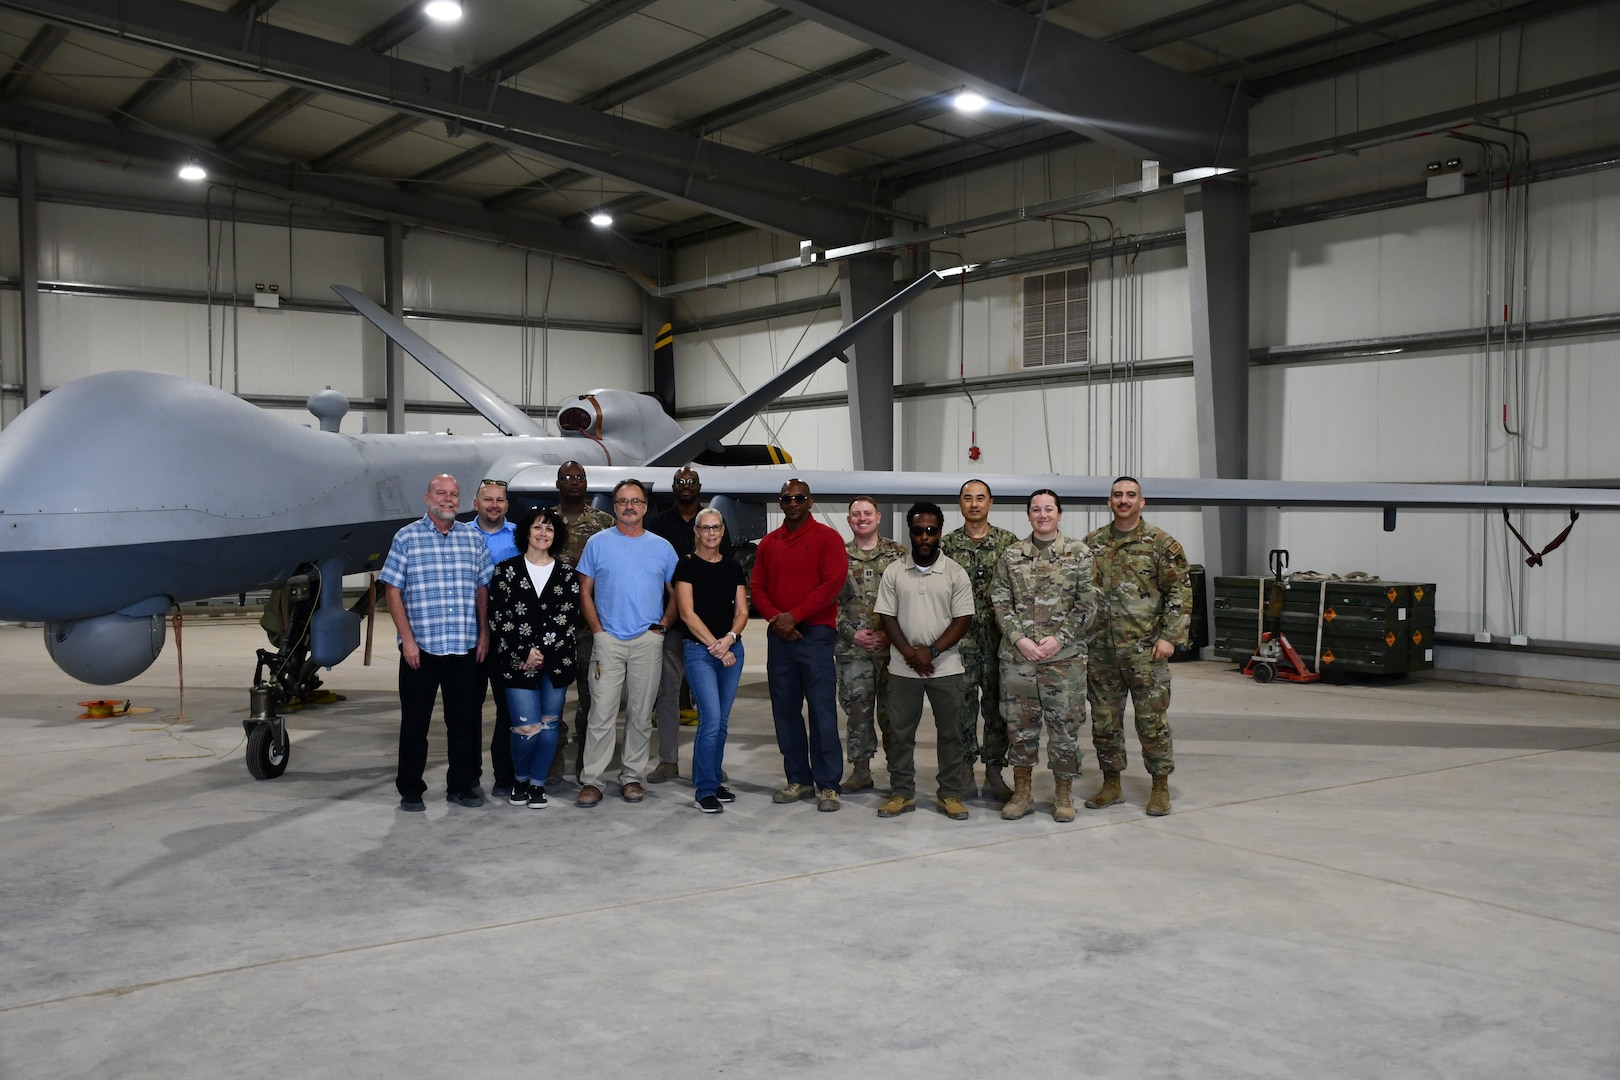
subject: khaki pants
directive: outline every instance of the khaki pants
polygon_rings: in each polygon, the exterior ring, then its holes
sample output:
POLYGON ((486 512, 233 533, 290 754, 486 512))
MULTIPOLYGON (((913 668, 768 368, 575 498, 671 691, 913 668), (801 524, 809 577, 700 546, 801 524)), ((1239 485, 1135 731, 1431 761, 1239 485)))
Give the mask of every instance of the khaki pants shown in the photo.
POLYGON ((651 717, 660 682, 663 648, 663 636, 648 630, 634 639, 620 640, 605 632, 593 636, 591 666, 586 675, 591 684, 591 705, 580 784, 604 790, 606 773, 612 761, 621 691, 626 695, 626 717, 623 762, 619 775, 620 784, 645 783, 651 745, 651 717))

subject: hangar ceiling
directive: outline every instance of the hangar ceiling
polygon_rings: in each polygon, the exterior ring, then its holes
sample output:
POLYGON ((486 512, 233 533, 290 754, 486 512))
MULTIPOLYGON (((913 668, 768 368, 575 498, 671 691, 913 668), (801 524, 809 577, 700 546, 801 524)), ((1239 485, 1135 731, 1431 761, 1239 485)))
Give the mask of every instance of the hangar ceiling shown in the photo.
POLYGON ((165 176, 193 155, 222 183, 327 209, 498 238, 579 258, 656 271, 671 248, 744 225, 832 244, 877 238, 898 230, 892 200, 914 185, 1097 138, 1178 167, 1242 161, 1247 103, 1284 89, 1543 18, 1594 0, 1153 0, 1113 3, 1049 0, 468 0, 457 24, 432 23, 419 2, 364 0, 0 0, 0 129, 165 176), (964 86, 1018 107, 966 116, 951 105, 964 86), (611 229, 592 228, 586 218, 603 206, 615 217, 611 229))

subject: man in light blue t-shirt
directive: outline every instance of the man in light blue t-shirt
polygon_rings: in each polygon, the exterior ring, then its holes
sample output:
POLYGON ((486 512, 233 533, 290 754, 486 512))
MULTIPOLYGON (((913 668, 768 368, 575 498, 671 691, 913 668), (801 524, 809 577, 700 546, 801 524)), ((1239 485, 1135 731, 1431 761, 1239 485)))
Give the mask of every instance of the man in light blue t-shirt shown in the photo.
POLYGON ((577 805, 589 807, 601 802, 615 741, 615 730, 621 691, 627 695, 626 733, 619 781, 625 802, 642 802, 651 746, 651 715, 661 679, 663 636, 677 619, 670 582, 678 560, 673 547, 661 537, 644 530, 648 491, 639 480, 622 480, 613 491, 614 528, 597 533, 587 541, 577 566, 584 618, 593 638, 591 669, 584 674, 590 681, 592 698, 577 805))

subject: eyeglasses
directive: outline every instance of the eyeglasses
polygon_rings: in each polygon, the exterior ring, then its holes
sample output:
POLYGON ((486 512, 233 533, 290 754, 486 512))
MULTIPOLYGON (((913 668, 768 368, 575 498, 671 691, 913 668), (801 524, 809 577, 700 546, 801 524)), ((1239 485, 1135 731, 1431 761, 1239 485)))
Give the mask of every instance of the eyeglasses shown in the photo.
POLYGON ((811 496, 804 494, 784 494, 779 497, 779 502, 783 504, 798 504, 810 502, 811 496))
POLYGON ((612 503, 616 507, 623 507, 646 506, 646 500, 638 498, 630 499, 617 499, 612 503))
POLYGON ((583 473, 569 473, 557 476, 557 482, 582 482, 587 479, 583 473))
POLYGON ((699 486, 700 480, 693 478, 674 479, 672 486, 677 488, 682 487, 695 487, 699 486))
POLYGON ((940 534, 941 530, 940 526, 928 526, 912 525, 909 530, 911 535, 919 535, 936 536, 940 534))
POLYGON ((491 478, 484 478, 479 483, 479 487, 490 486, 496 486, 505 489, 508 487, 508 481, 491 478))
POLYGON ((724 528, 723 524, 716 523, 714 524, 705 524, 696 526, 697 531, 710 532, 716 532, 720 531, 724 528))

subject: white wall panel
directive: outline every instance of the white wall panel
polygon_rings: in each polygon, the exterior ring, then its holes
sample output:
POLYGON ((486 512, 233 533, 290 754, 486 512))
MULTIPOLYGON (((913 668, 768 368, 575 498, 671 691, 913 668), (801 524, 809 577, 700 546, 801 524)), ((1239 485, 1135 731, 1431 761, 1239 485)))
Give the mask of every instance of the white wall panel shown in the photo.
POLYGON ((509 247, 420 230, 409 233, 404 243, 405 306, 442 311, 475 312, 519 317, 526 315, 537 323, 546 315, 638 324, 641 317, 641 291, 623 275, 509 247), (527 259, 527 306, 525 306, 525 263, 527 259))
MULTIPOLYGON (((842 327, 837 300, 817 315, 796 315, 777 320, 723 328, 714 331, 679 335, 675 341, 678 400, 685 406, 728 404, 831 338, 842 327)), ((789 397, 846 390, 843 364, 833 360, 804 382, 789 391, 789 397)))
POLYGON ((537 367, 543 354, 549 363, 546 392, 543 396, 538 369, 533 380, 535 403, 555 405, 568 397, 601 388, 614 388, 637 392, 650 389, 646 381, 647 349, 641 337, 554 329, 545 332, 530 328, 531 354, 537 367))
MULTIPOLYGON (((209 247, 204 220, 53 203, 40 204, 41 257, 39 270, 42 279, 142 287, 203 291, 209 287, 209 247)), ((214 288, 229 289, 228 262, 227 272, 214 288)))
MULTIPOLYGON (((210 379, 205 307, 191 304, 159 304, 121 299, 43 294, 40 299, 43 383, 52 387, 95 372, 128 368, 167 372, 206 382, 210 379)), ((223 358, 215 352, 213 377, 217 386, 223 358)))
POLYGON ((352 398, 367 397, 364 373, 362 338, 364 323, 358 316, 314 312, 247 308, 239 311, 240 323, 234 339, 227 335, 227 347, 238 345, 243 358, 236 393, 248 395, 308 395, 329 385, 352 398))

